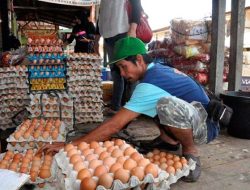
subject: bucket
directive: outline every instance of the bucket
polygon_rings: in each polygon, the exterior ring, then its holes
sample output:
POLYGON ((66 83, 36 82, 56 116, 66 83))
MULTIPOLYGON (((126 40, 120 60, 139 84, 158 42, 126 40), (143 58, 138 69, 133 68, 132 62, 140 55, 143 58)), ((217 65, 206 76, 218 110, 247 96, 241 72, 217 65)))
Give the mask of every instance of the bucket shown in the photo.
POLYGON ((246 139, 250 139, 250 92, 236 91, 228 91, 221 94, 220 95, 220 96, 224 103, 233 109, 233 114, 227 130, 228 130, 229 135, 240 138, 246 139))

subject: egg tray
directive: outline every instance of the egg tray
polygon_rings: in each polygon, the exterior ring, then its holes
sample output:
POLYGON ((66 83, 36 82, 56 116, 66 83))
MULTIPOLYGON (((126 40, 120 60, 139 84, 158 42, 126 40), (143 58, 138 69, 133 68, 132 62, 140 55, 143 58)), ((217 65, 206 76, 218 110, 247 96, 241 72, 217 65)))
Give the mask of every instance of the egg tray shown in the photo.
MULTIPOLYGON (((65 182, 64 180, 65 186, 65 188, 69 190, 79 190, 81 181, 77 179, 77 173, 74 169, 73 171, 73 166, 74 165, 70 164, 69 159, 63 149, 61 149, 55 156, 55 158, 56 162, 62 173, 66 175, 65 182)), ((152 174, 149 174, 144 177, 143 181, 139 181, 137 177, 133 176, 129 179, 128 183, 124 184, 119 180, 114 180, 113 184, 111 189, 115 190, 122 189, 128 189, 136 187, 142 185, 140 184, 153 183, 159 183, 164 180, 166 180, 169 176, 169 174, 158 167, 158 177, 156 178, 153 177, 152 174)), ((98 186, 97 189, 100 190, 104 190, 106 189, 102 186, 98 186)), ((88 161, 83 161, 84 165, 88 165, 88 161)), ((96 177, 92 177, 97 180, 99 179, 96 177)), ((125 143, 129 148, 131 146, 125 143)), ((129 158, 129 155, 124 157, 129 158)), ((91 170, 93 169, 88 169, 91 170)))
MULTIPOLYGON (((59 131, 58 138, 55 140, 54 141, 50 135, 48 138, 49 139, 45 139, 41 136, 40 136, 37 138, 36 139, 32 136, 30 136, 30 137, 26 139, 21 136, 19 140, 16 140, 13 134, 14 134, 14 133, 10 135, 7 139, 7 142, 32 142, 37 141, 38 143, 38 141, 51 143, 54 142, 65 142, 66 140, 66 127, 64 123, 62 121, 61 123, 60 129, 59 131)), ((17 131, 20 127, 20 124, 16 129, 17 131)))
MULTIPOLYGON (((51 176, 49 178, 43 179, 38 176, 34 182, 29 179, 26 183, 29 184, 37 184, 51 182, 55 181, 56 176, 57 174, 58 168, 56 164, 55 159, 53 159, 51 167, 51 176)), ((2 153, 1 155, 0 153, 0 160, 2 160, 5 154, 6 153, 2 153)), ((14 151, 15 154, 20 152, 18 152, 18 151, 14 151)), ((20 154, 25 154, 25 151, 22 153, 20 154)), ((20 172, 15 172, 18 173, 20 172)))

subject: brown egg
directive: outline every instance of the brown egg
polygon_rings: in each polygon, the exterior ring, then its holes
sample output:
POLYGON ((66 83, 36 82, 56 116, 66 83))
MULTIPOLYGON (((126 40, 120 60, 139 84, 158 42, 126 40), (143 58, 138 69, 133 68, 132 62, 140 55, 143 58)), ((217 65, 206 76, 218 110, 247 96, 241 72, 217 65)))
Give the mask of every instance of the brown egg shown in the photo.
POLYGON ((22 135, 23 134, 19 131, 16 131, 14 134, 14 138, 17 140, 19 140, 22 135))
POLYGON ((168 159, 166 162, 166 163, 168 166, 172 166, 174 163, 174 162, 172 159, 168 159))
POLYGON ((50 166, 45 164, 42 164, 41 168, 40 166, 40 170, 50 170, 50 166))
POLYGON ((168 166, 166 170, 169 174, 173 174, 174 176, 175 172, 175 168, 172 166, 168 166))
POLYGON ((158 169, 156 165, 151 163, 149 164, 145 167, 145 173, 146 175, 150 173, 151 174, 152 174, 155 179, 158 175, 158 169))
POLYGON ((109 169, 111 166, 112 165, 116 162, 115 161, 117 160, 112 157, 107 157, 103 160, 103 164, 107 166, 109 169))
POLYGON ((52 131, 51 134, 52 139, 55 140, 57 139, 59 135, 58 131, 52 131))
POLYGON ((71 156, 70 159, 70 163, 73 164, 77 162, 82 160, 81 155, 77 154, 75 154, 71 156))
POLYGON ((31 161, 30 158, 25 157, 22 159, 22 163, 29 163, 31 161))
POLYGON ((58 119, 57 119, 54 124, 56 127, 60 127, 61 125, 61 121, 58 119))
POLYGON ((117 162, 123 165, 126 159, 126 157, 122 156, 121 156, 117 158, 116 162, 117 162))
POLYGON ((115 173, 115 171, 121 168, 123 168, 123 165, 120 163, 117 162, 113 164, 110 168, 109 172, 111 173, 115 173))
POLYGON ((73 144, 68 144, 64 147, 64 151, 67 152, 72 149, 75 148, 73 144))
POLYGON ((133 153, 137 151, 132 147, 129 147, 125 149, 124 154, 125 156, 129 156, 133 153))
POLYGON ((1 163, 0 165, 0 169, 7 169, 8 167, 8 165, 1 163))
POLYGON ((166 157, 167 153, 165 152, 161 152, 159 153, 160 157, 166 157))
POLYGON ((132 159, 136 161, 136 162, 140 160, 140 159, 144 157, 140 154, 141 153, 135 152, 131 154, 130 157, 132 159))
POLYGON ((107 148, 111 146, 113 146, 114 142, 110 141, 105 141, 103 144, 103 146, 107 148))
POLYGON ((146 155, 147 158, 150 158, 154 156, 155 155, 151 152, 148 152, 146 155))
POLYGON ((30 170, 30 172, 38 172, 40 167, 41 166, 32 166, 30 170))
POLYGON ((39 173, 39 177, 43 179, 49 178, 51 175, 51 173, 49 169, 41 169, 39 173))
POLYGON ((82 152, 82 156, 83 154, 86 158, 86 156, 93 153, 93 149, 86 148, 86 150, 85 148, 82 152))
POLYGON ((21 160, 23 156, 21 155, 23 154, 17 153, 13 156, 13 160, 21 160))
POLYGON ((98 177, 105 173, 108 173, 108 168, 106 166, 102 165, 99 166, 95 168, 97 169, 94 170, 94 174, 93 175, 98 177))
POLYGON ((13 158, 14 154, 14 152, 9 150, 8 150, 5 155, 6 156, 10 156, 8 157, 13 158))
POLYGON ((130 170, 137 166, 137 162, 134 160, 130 158, 126 160, 123 165, 123 168, 127 170, 130 170))
POLYGON ((35 155, 32 159, 32 161, 41 161, 41 157, 40 157, 36 155, 36 157, 35 155))
POLYGON ((121 150, 117 148, 112 151, 111 156, 116 158, 122 156, 123 156, 123 151, 121 151, 121 150))
POLYGON ((143 167, 147 166, 150 162, 150 160, 145 158, 141 158, 143 159, 140 159, 137 163, 138 166, 143 167))
POLYGON ((91 177, 92 176, 90 171, 89 170, 85 168, 86 169, 82 169, 78 172, 77 179, 82 180, 87 177, 91 177))
POLYGON ((176 155, 174 155, 172 159, 174 162, 179 161, 180 161, 180 157, 176 155))
POLYGON ((167 159, 171 159, 175 156, 173 154, 169 153, 167 153, 166 157, 167 159))
POLYGON ((44 158, 44 160, 52 161, 53 159, 54 158, 50 155, 45 155, 44 158))
POLYGON ((153 157, 154 161, 159 161, 160 159, 160 155, 159 154, 155 154, 153 157))
POLYGON ((94 159, 95 160, 91 160, 88 167, 92 169, 95 169, 99 166, 103 164, 103 161, 94 159))
POLYGON ((3 159, 3 160, 7 160, 7 161, 12 159, 13 158, 9 155, 5 154, 4 158, 3 159))
POLYGON ((155 149, 151 152, 155 155, 160 154, 160 150, 156 149, 155 149))
POLYGON ((173 166, 177 172, 177 169, 182 169, 182 163, 179 161, 175 161, 173 165, 173 166))
POLYGON ((95 149, 100 146, 98 142, 94 141, 90 142, 90 147, 91 149, 95 149))
POLYGON ((124 144, 126 143, 122 140, 120 139, 115 139, 114 141, 114 145, 119 146, 123 145, 124 144))
POLYGON ((19 169, 19 173, 27 173, 28 171, 28 167, 22 167, 19 169))
POLYGON ((164 157, 160 157, 160 158, 159 162, 162 163, 166 163, 167 161, 168 160, 164 157))
POLYGON ((119 147, 123 152, 126 148, 130 147, 131 147, 131 146, 127 144, 122 144, 124 145, 120 145, 119 147))
POLYGON ((100 176, 98 181, 98 185, 100 185, 106 188, 106 189, 110 189, 113 183, 113 177, 108 173, 106 173, 100 176))
POLYGON ((104 160, 106 158, 110 156, 110 153, 109 153, 105 151, 101 153, 99 157, 100 160, 104 160))
POLYGON ((89 144, 85 143, 87 142, 82 142, 78 145, 78 149, 81 151, 82 151, 87 148, 89 148, 89 144))
POLYGON ((168 166, 166 163, 162 163, 158 166, 163 170, 166 171, 166 170, 168 166))
POLYGON ((82 161, 79 161, 75 163, 74 162, 73 169, 78 172, 83 169, 86 168, 82 161))
POLYGON ((85 178, 81 181, 80 190, 95 190, 97 186, 97 182, 92 178, 89 177, 85 178))
POLYGON ((118 169, 114 174, 114 179, 118 179, 119 180, 123 183, 125 184, 129 181, 130 177, 130 172, 127 170, 120 168, 122 169, 118 169))
POLYGON ((24 167, 28 168, 30 163, 29 162, 27 163, 22 163, 20 167, 20 168, 24 167))
POLYGON ((9 167, 9 170, 16 171, 17 171, 18 167, 18 165, 19 164, 15 163, 12 162, 9 167))
POLYGON ((41 132, 40 131, 36 131, 33 133, 33 137, 36 139, 40 136, 41 132))
POLYGON ((75 154, 78 154, 78 152, 76 148, 74 148, 72 149, 67 152, 67 156, 70 157, 75 154))
POLYGON ((144 168, 142 167, 136 167, 132 169, 131 172, 131 176, 135 176, 138 177, 138 178, 141 182, 143 180, 145 175, 144 170, 144 168))
POLYGON ((48 138, 50 135, 48 131, 44 131, 42 134, 42 136, 44 139, 48 139, 48 138))
POLYGON ((97 147, 94 151, 94 153, 100 155, 103 151, 107 150, 105 148, 101 147, 97 147))
POLYGON ((187 164, 188 163, 185 157, 181 157, 180 162, 181 162, 183 166, 187 164))
POLYGON ((24 133, 23 137, 24 139, 28 139, 31 135, 32 134, 28 131, 24 133))
POLYGON ((32 182, 35 182, 37 177, 38 177, 38 172, 30 172, 30 178, 32 182))
POLYGON ((107 152, 112 153, 112 151, 116 149, 116 147, 115 146, 111 146, 107 148, 107 152))

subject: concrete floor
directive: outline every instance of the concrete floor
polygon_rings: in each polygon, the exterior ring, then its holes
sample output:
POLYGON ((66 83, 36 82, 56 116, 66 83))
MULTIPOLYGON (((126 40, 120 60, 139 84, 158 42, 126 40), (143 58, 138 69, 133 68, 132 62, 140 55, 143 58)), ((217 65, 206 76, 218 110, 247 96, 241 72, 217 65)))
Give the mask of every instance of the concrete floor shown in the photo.
POLYGON ((194 183, 186 183, 180 180, 170 186, 171 190, 229 190, 250 190, 250 140, 235 138, 228 135, 226 131, 221 131, 220 135, 217 139, 212 142, 208 144, 199 146, 202 168, 202 174, 198 182, 194 183))

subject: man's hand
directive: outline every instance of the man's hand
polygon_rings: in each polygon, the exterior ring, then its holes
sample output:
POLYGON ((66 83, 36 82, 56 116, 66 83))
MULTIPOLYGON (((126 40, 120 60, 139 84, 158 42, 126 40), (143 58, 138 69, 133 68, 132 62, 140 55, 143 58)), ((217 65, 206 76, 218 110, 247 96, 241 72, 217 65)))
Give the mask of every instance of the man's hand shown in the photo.
POLYGON ((40 148, 37 152, 37 154, 43 153, 42 152, 55 154, 55 153, 59 152, 60 148, 61 150, 65 145, 65 143, 61 142, 56 142, 52 144, 47 144, 40 148))

